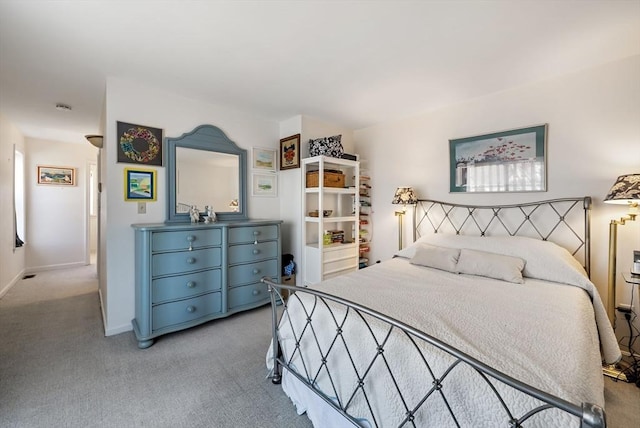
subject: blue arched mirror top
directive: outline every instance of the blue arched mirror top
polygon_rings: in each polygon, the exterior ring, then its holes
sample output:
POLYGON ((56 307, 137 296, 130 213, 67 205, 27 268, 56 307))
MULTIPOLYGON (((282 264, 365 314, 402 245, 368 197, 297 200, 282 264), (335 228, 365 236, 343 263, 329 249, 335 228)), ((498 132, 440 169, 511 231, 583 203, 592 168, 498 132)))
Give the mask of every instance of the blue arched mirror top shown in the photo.
POLYGON ((239 147, 225 135, 221 129, 212 125, 200 125, 192 131, 176 138, 167 138, 167 172, 168 176, 167 191, 167 223, 190 222, 189 208, 194 205, 204 214, 206 205, 211 205, 219 221, 242 221, 248 218, 246 191, 247 152, 239 147))

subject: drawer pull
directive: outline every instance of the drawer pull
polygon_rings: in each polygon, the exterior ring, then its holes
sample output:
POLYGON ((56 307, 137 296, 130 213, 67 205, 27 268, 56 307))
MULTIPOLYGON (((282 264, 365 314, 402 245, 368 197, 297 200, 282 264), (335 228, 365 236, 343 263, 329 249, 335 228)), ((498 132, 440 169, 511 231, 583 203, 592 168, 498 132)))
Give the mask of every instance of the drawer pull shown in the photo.
POLYGON ((253 230, 253 235, 256 236, 258 236, 260 233, 260 231, 256 231, 258 230, 254 231, 253 230))
POLYGON ((194 313, 196 311, 196 307, 192 305, 189 305, 186 309, 186 311, 190 313, 194 313))
POLYGON ((196 284, 194 281, 191 281, 187 282, 186 286, 189 288, 193 288, 197 285, 196 284))
POLYGON ((188 251, 192 251, 193 249, 192 244, 195 240, 195 236, 191 235, 188 235, 186 238, 186 239, 189 243, 189 246, 188 251))
POLYGON ((194 264, 196 261, 196 259, 192 257, 190 257, 186 259, 186 262, 189 264, 194 264))
POLYGON ((256 249, 254 249, 253 252, 254 255, 256 255, 260 253, 260 250, 256 249))
POLYGON ((253 274, 256 274, 260 273, 260 270, 256 268, 253 269, 253 274))
POLYGON ((252 295, 256 296, 256 295, 260 294, 260 290, 255 289, 252 291, 252 295))

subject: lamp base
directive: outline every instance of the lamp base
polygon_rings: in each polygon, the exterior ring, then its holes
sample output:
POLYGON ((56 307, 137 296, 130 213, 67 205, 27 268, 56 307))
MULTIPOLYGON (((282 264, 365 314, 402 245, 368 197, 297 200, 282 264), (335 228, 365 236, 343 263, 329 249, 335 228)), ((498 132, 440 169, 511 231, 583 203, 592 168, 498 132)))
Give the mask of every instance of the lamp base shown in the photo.
POLYGON ((602 371, 603 369, 603 375, 609 377, 613 378, 615 380, 627 382, 632 382, 623 371, 618 366, 614 364, 615 365, 611 365, 603 366, 602 371))
POLYGON ((405 213, 404 209, 403 211, 395 211, 395 215, 396 217, 397 215, 399 224, 398 229, 399 237, 398 250, 402 250, 403 248, 402 236, 403 232, 403 223, 402 219, 405 214, 405 213))

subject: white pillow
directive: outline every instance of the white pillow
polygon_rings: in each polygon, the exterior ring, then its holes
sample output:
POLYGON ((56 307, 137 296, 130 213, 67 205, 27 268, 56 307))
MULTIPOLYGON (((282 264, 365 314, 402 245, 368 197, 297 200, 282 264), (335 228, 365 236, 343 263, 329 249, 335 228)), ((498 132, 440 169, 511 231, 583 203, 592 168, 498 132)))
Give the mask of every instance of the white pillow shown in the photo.
POLYGON ((415 253, 410 260, 411 264, 419 265, 447 271, 457 273, 456 267, 460 253, 459 249, 434 246, 426 244, 420 244, 415 248, 415 253))
POLYGON ((525 266, 522 273, 524 277, 533 278, 562 283, 583 286, 585 281, 590 282, 582 265, 564 248, 552 242, 533 238, 512 236, 472 236, 437 233, 432 233, 424 236, 410 246, 397 253, 398 256, 411 258, 415 252, 415 246, 421 243, 452 248, 465 248, 518 257, 525 261, 525 266))
POLYGON ((514 283, 523 283, 522 271, 525 265, 524 259, 498 254, 481 251, 466 249, 461 249, 457 265, 457 273, 488 277, 514 283))

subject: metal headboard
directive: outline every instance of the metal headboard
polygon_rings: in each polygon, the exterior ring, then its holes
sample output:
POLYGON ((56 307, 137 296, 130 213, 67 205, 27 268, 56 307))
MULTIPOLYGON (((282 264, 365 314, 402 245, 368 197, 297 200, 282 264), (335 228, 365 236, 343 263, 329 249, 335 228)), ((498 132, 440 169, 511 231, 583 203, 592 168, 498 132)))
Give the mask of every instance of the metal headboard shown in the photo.
POLYGON ((564 198, 518 204, 502 205, 474 205, 456 204, 420 198, 415 206, 413 220, 413 241, 428 233, 446 233, 464 235, 489 236, 524 236, 553 242, 567 249, 585 268, 586 272, 590 276, 590 222, 591 197, 564 198))

